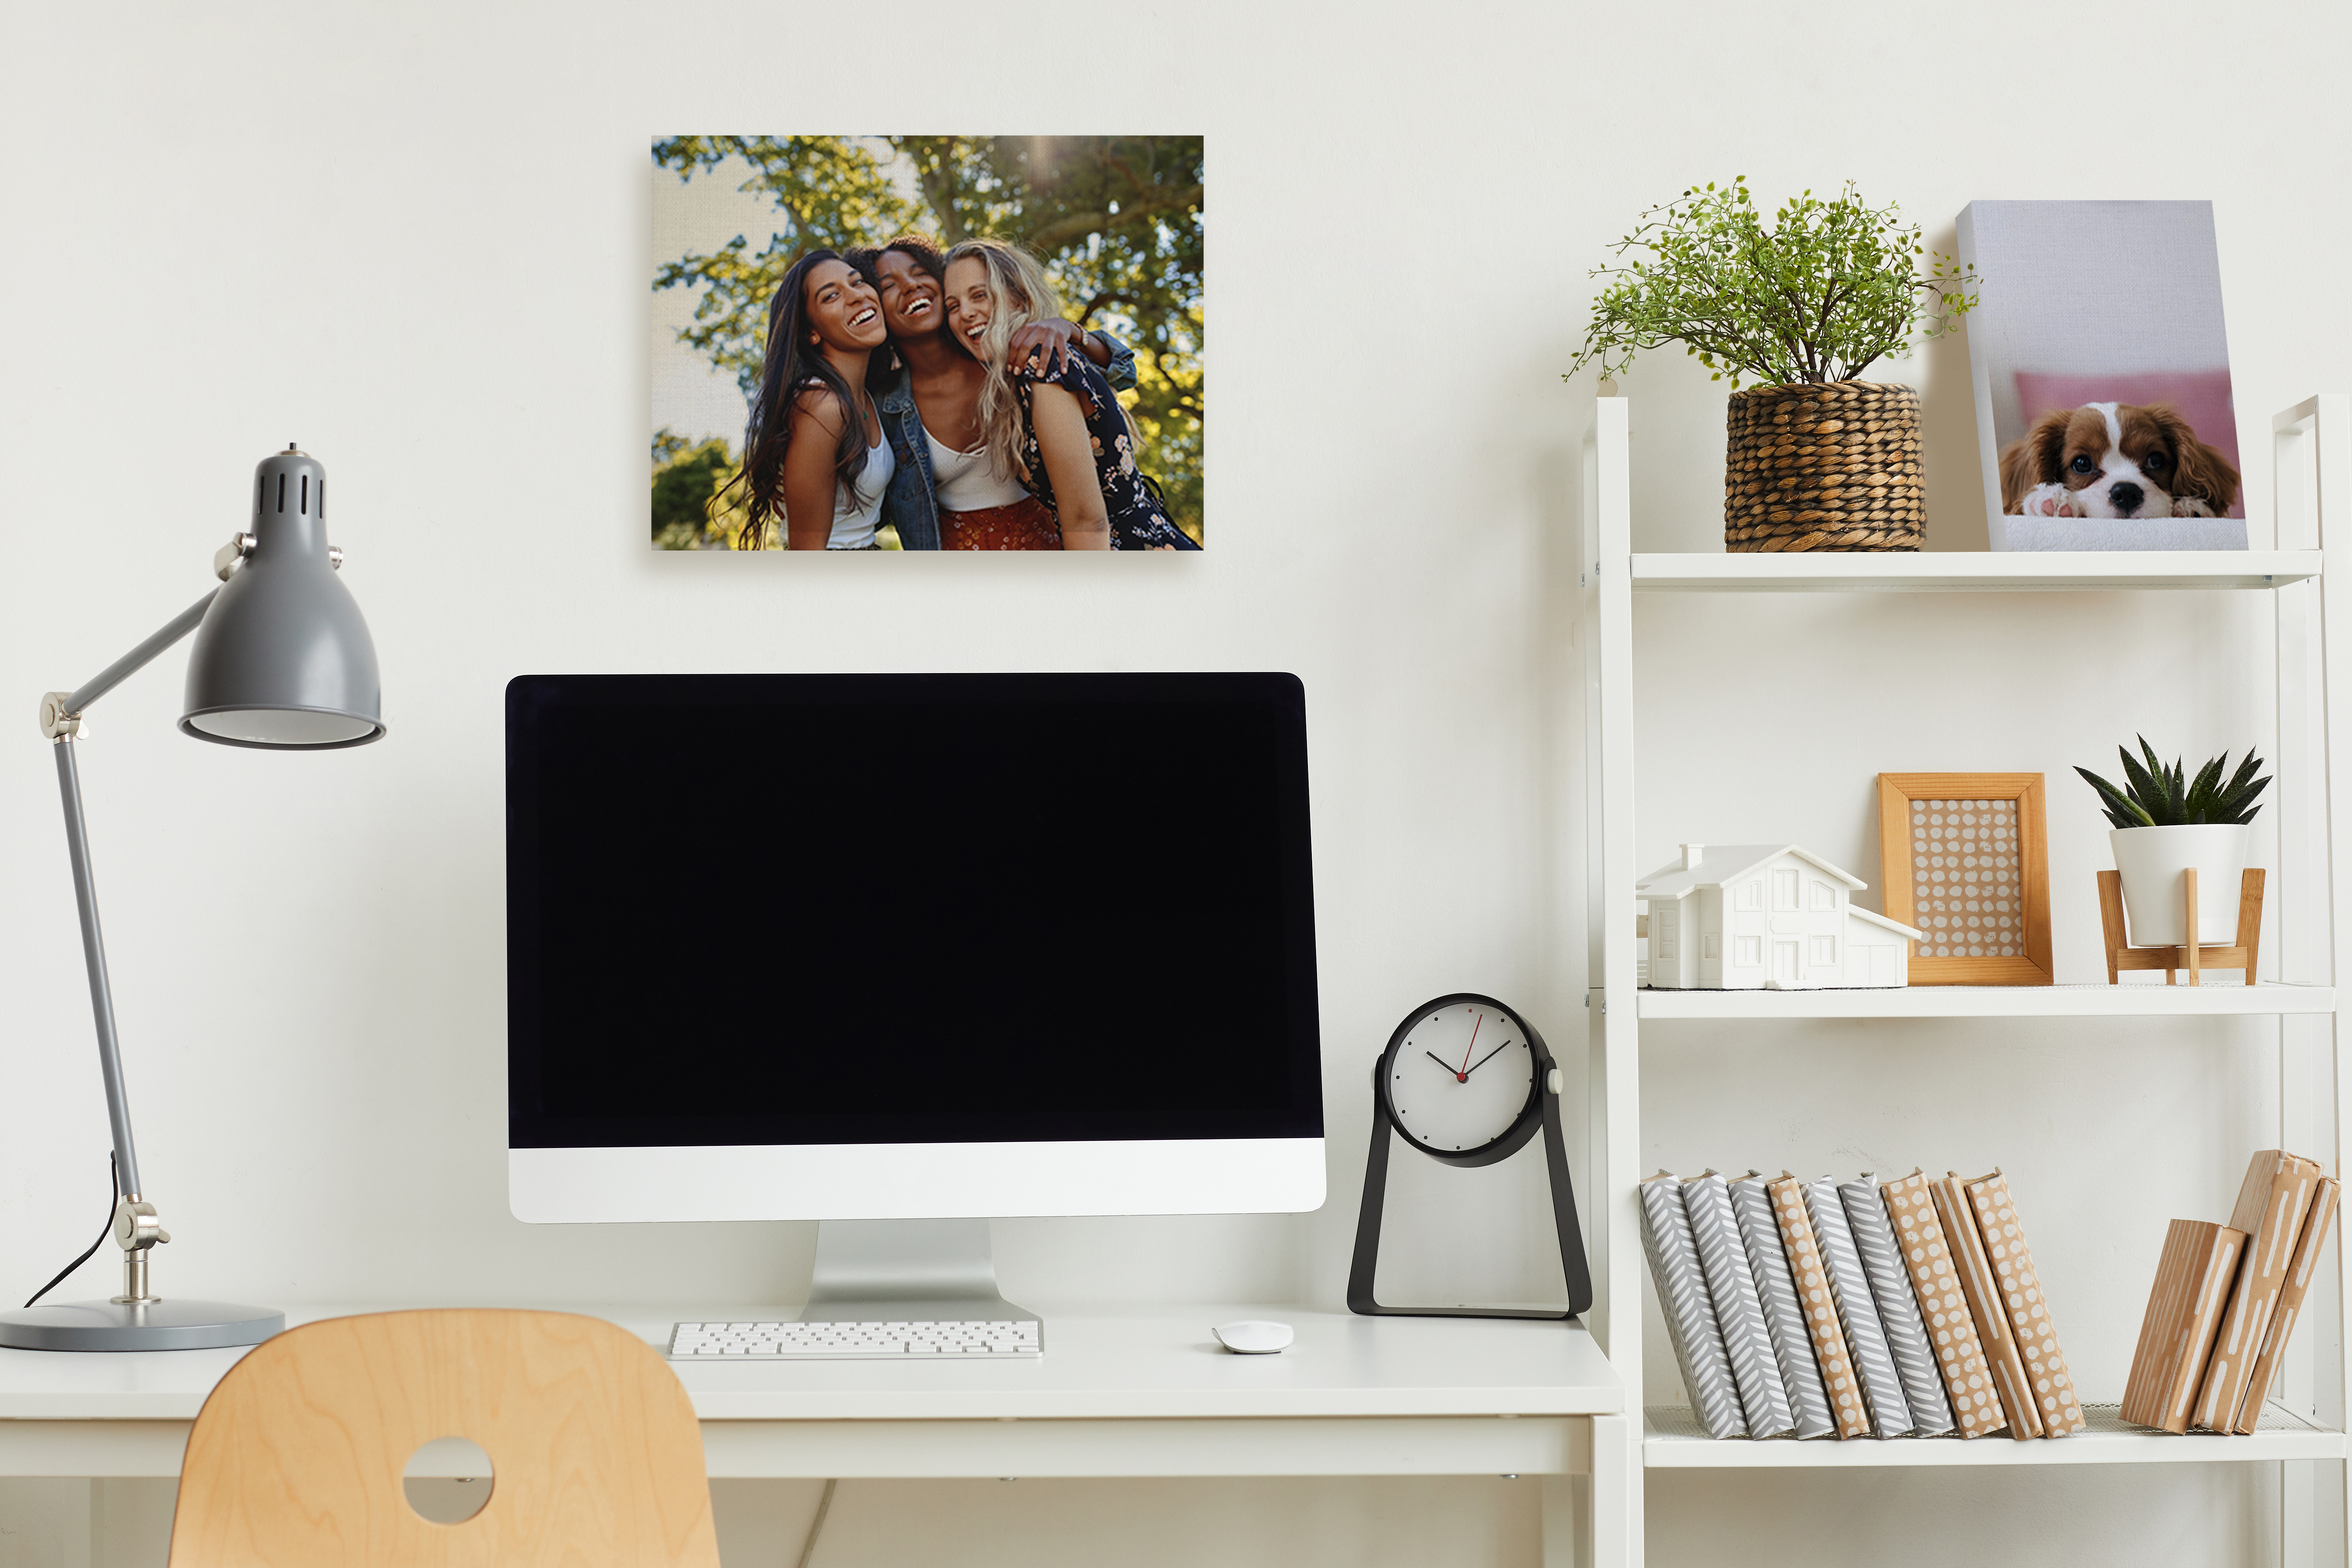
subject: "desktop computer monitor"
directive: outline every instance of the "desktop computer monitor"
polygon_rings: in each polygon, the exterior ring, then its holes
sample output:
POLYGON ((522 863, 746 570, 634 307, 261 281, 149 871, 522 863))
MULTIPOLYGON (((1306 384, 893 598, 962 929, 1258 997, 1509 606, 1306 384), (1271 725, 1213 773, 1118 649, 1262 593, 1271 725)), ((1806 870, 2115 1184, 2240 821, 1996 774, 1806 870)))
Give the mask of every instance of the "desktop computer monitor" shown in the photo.
POLYGON ((1288 674, 526 675, 507 688, 510 1206, 523 1221, 835 1220, 1298 1211, 1320 1206, 1325 1183, 1303 689, 1288 674))

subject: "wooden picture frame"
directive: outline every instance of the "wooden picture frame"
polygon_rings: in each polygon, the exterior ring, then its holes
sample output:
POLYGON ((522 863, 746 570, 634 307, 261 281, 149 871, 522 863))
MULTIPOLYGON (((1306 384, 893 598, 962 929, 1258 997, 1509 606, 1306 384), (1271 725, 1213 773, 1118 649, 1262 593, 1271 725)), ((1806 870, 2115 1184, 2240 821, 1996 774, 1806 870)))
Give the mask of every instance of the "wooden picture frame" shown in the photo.
POLYGON ((2038 773, 1880 773, 1879 789, 1883 910, 1889 918, 1928 933, 1914 944, 1907 975, 1911 984, 2048 985, 2053 984, 2044 775, 2038 773))

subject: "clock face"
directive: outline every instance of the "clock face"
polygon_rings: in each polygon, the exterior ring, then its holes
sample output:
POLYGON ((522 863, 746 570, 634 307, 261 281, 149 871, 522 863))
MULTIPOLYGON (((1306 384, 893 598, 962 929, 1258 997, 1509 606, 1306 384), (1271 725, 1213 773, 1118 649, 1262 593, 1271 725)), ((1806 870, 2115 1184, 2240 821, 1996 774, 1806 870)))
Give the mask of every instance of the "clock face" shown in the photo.
POLYGON ((1511 1013, 1487 999, 1450 999, 1424 1009, 1406 1023, 1384 1066, 1386 1097, 1399 1130, 1419 1146, 1440 1156, 1472 1153, 1501 1141, 1517 1128, 1531 1101, 1537 1067, 1528 1031, 1511 1013))

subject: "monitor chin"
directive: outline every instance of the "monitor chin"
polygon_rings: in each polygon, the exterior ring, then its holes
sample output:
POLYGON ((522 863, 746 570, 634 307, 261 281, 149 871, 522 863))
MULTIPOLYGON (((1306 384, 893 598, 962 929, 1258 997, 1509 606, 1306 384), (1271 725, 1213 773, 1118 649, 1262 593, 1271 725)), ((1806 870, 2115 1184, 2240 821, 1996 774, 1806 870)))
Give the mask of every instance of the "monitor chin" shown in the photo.
POLYGON ((509 1200, 513 1215, 527 1223, 877 1219, 1307 1212, 1325 1201, 1325 1141, 1319 1137, 874 1144, 510 1148, 509 1200))

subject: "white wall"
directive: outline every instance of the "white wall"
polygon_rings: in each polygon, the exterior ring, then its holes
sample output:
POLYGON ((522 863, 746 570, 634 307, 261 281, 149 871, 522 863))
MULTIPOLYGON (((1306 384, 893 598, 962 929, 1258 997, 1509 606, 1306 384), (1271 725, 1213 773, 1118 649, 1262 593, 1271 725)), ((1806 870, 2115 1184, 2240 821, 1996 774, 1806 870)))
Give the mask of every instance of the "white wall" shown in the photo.
MULTIPOLYGON (((1562 385, 1602 245, 1685 184, 1744 173, 1767 197, 1852 176, 1948 234, 1973 197, 2212 197, 2248 453, 2271 409, 2352 376, 2331 280, 2352 229, 2341 208, 2343 10, 2305 3, 2251 23, 2185 5, 2081 13, 2082 47, 2046 5, 1359 7, 646 5, 63 6, 0 0, 0 507, 12 558, 0 601, 0 691, 25 704, 0 765, 0 1288, 28 1292, 94 1231, 106 1142, 39 692, 81 680, 203 590, 254 460, 295 437, 337 478, 336 533, 383 656, 391 739, 361 752, 290 759, 191 744, 175 733, 178 656, 99 707, 83 762, 147 1183, 178 1238, 157 1266, 171 1290, 266 1300, 790 1300, 805 1280, 807 1226, 525 1228, 504 1212, 499 688, 520 670, 1213 667, 1294 668, 1310 690, 1333 1203, 1304 1219, 1031 1222, 998 1227, 1002 1272, 1016 1296, 1339 1299, 1367 1121, 1363 1068, 1405 1008, 1458 987, 1514 999, 1566 1050, 1580 1046, 1582 935, 1570 692, 1575 448, 1591 384, 1562 385), (1201 130, 1211 138, 1211 551, 1190 562, 660 558, 644 547, 646 139, 671 130, 858 131, 905 125, 985 130, 1201 130)), ((1645 605, 1650 668, 1750 671, 1750 693, 1659 705, 1643 723, 1644 868, 1683 840, 1800 839, 1843 864, 1870 866, 1868 776, 1881 767, 2048 771, 2061 968, 2090 973, 2097 818, 2059 775, 2142 725, 2188 752, 2268 739, 2266 611, 2254 601, 1645 605), (1782 704, 1847 716, 1835 647, 1904 649, 1917 680, 1792 758, 1764 714, 1782 704), (1727 737, 1778 767, 1704 779, 1727 737)), ((2129 1167, 2152 1187, 2117 1199, 2139 1225, 2220 1208, 2265 1123, 2260 1036, 2235 1026, 1893 1034, 1848 1025, 1766 1055, 1703 1032, 1661 1033, 1643 1157, 1664 1163, 2008 1166, 2089 1394, 2117 1391, 2147 1269, 2095 1206, 2129 1167)), ((1530 1563, 1530 1504, 1486 1481, 1414 1487, 1414 1529, 1361 1528, 1402 1492, 1303 1482, 907 1489, 900 1504, 838 1513, 840 1561, 1530 1563)), ((2057 1537, 2077 1562, 2236 1562, 2264 1530, 2270 1478, 2228 1467, 2168 1474, 1653 1486, 1654 1561, 1696 1561, 1760 1518, 1769 1562, 1874 1563, 1919 1518, 1974 1512, 1985 1533, 1939 1532, 1916 1562, 2057 1537)), ((1542 1214, 1532 1166, 1453 1176, 1400 1164, 1396 1290, 1536 1292, 1542 1214)), ((1637 543, 1704 550, 1719 542, 1721 392, 1665 356, 1635 373, 1637 543)), ((1982 547, 1968 374, 1957 347, 1892 370, 1927 388, 1931 544, 1982 547)), ((806 1497, 722 1495, 738 1561, 780 1556, 806 1497)), ((93 1539, 23 1486, 0 1494, 24 1546, 93 1539)))

